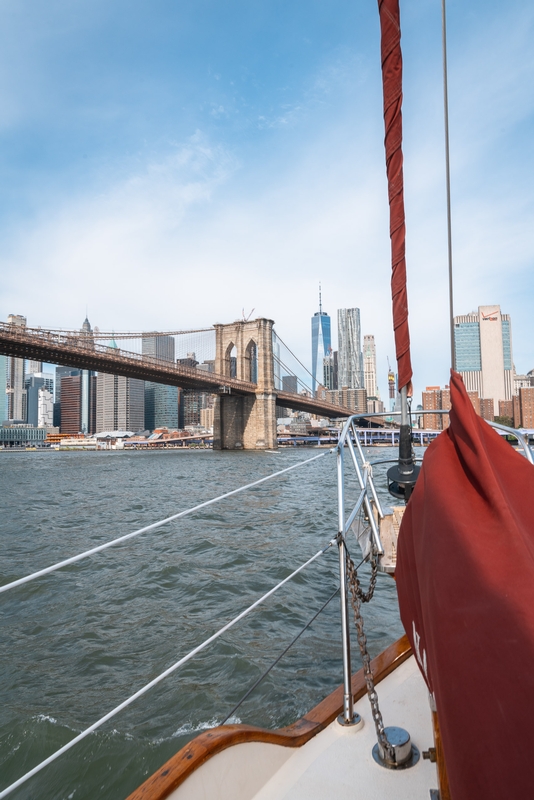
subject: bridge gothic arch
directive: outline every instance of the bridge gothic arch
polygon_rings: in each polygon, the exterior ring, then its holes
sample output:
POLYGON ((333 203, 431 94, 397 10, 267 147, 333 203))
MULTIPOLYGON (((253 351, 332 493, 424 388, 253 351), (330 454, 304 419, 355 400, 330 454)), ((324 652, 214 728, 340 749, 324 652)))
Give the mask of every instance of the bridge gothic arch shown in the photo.
POLYGON ((273 321, 261 318, 249 321, 238 321, 226 325, 216 324, 216 347, 215 372, 226 377, 232 376, 234 362, 236 378, 256 385, 255 396, 234 395, 223 392, 217 397, 214 418, 214 449, 271 449, 277 447, 276 428, 276 394, 274 380, 273 339, 273 321))
POLYGON ((237 378, 237 349, 235 344, 232 340, 227 346, 224 358, 223 370, 221 374, 231 378, 237 378))
POLYGON ((257 384, 258 378, 258 350, 256 341, 251 338, 245 348, 245 359, 244 361, 245 375, 244 379, 257 384))

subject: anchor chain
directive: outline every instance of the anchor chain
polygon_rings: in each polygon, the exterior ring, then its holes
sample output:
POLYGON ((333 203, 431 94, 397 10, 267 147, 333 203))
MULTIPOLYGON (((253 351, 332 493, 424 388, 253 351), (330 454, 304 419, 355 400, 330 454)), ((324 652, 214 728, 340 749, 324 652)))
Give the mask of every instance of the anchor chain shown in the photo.
POLYGON ((394 749, 388 740, 384 728, 382 714, 380 710, 371 667, 371 659, 367 647, 367 641, 361 611, 361 603, 369 602, 373 597, 376 585, 378 570, 378 559, 376 550, 373 544, 371 552, 371 576, 368 590, 364 592, 361 587, 356 568, 347 551, 346 560, 347 572, 358 642, 362 659, 367 690, 378 740, 388 760, 394 763, 395 759, 394 749))

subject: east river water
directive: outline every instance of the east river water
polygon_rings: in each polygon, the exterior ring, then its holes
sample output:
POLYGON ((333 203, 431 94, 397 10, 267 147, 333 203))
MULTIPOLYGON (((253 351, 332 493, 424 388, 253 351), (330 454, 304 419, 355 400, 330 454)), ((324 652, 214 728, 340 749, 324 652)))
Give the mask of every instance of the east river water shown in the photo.
MULTIPOLYGON (((8 785, 166 669, 327 544, 336 534, 336 457, 330 453, 308 465, 9 592, 0 595, 0 790, 8 785)), ((5 583, 188 508, 323 451, 297 447, 280 453, 187 451, 155 452, 0 452, 0 584, 5 583)), ((208 648, 17 790, 10 797, 45 800, 122 799, 197 733, 221 722, 248 688, 274 660, 335 589, 338 582, 337 550, 333 548, 208 648)), ((339 601, 337 596, 231 719, 272 728, 294 722, 342 682, 339 601)), ((373 656, 402 634, 393 580, 380 574, 374 600, 364 611, 370 650, 373 656)), ((369 460, 394 456, 389 447, 367 450, 369 460)), ((377 466, 374 475, 383 497, 385 493, 385 467, 377 466)), ((353 630, 353 669, 361 665, 353 630)))

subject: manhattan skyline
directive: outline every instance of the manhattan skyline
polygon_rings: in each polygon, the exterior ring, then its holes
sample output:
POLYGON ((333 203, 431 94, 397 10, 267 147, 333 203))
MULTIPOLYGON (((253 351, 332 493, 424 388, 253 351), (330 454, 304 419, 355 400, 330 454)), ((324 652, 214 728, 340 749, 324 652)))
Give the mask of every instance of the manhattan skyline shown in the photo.
MULTIPOLYGON (((336 0, 330 5, 296 3, 286 10, 283 23, 274 1, 258 7, 237 1, 223 8, 209 0, 203 5, 94 4, 82 14, 65 1, 47 7, 24 1, 0 11, 4 41, 0 62, 10 81, 3 85, 1 232, 0 261, 4 278, 0 300, 0 319, 11 313, 26 315, 31 326, 78 328, 86 312, 101 329, 171 330, 229 321, 254 308, 255 315, 269 317, 305 363, 309 358, 309 313, 322 277, 324 308, 360 307, 362 332, 374 331, 380 391, 385 396, 386 354, 393 360, 389 282, 390 262, 377 10, 336 0)), ((514 354, 518 373, 531 370, 532 218, 532 137, 534 101, 533 8, 526 0, 504 4, 476 0, 469 8, 451 5, 448 14, 455 315, 464 315, 480 305, 498 304, 514 319, 514 354)), ((415 0, 401 8, 405 78, 403 111, 407 225, 407 266, 415 393, 448 375, 448 316, 439 8, 415 0)))

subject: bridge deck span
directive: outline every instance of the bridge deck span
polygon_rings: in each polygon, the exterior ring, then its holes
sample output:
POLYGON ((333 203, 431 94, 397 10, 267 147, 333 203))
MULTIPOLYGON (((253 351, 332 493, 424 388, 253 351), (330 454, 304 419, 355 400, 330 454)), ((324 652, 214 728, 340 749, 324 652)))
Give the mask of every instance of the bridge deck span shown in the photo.
MULTIPOLYGON (((8 323, 0 322, 0 354, 31 360, 112 374, 216 394, 227 393, 254 396, 258 390, 256 384, 178 364, 174 364, 154 357, 125 351, 100 344, 92 340, 89 336, 65 334, 37 328, 18 327, 8 323)), ((347 417, 355 413, 350 409, 289 392, 278 391, 277 396, 277 405, 292 409, 330 417, 347 417)))

